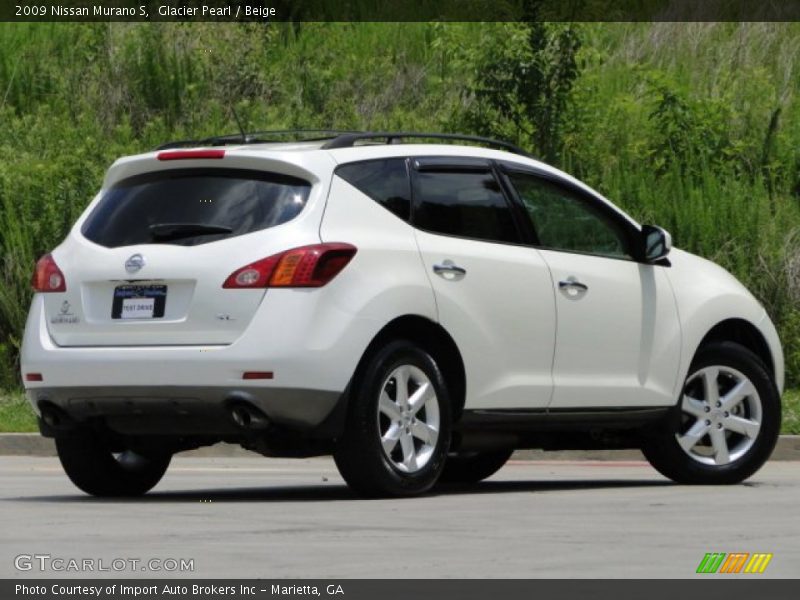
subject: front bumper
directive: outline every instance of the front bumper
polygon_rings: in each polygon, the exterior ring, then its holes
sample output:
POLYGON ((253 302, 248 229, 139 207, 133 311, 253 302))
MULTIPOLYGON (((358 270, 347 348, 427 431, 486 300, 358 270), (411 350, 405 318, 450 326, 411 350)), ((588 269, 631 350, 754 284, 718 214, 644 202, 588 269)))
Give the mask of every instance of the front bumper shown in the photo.
POLYGON ((757 326, 764 336, 766 340, 771 353, 774 370, 775 383, 780 393, 783 394, 785 383, 785 366, 782 345, 775 327, 765 310, 763 315, 757 326))

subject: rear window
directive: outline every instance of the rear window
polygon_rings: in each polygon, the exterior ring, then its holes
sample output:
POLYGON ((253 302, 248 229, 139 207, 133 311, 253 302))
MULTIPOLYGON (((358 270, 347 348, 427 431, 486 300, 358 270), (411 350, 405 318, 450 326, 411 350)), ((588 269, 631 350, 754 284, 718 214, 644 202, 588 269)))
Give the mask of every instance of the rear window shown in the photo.
POLYGON ((132 177, 117 183, 107 191, 85 222, 81 232, 87 239, 109 248, 131 245, 167 243, 187 246, 198 245, 266 229, 290 221, 302 211, 307 201, 311 187, 310 183, 293 177, 260 171, 223 169, 186 169, 155 172, 132 177))

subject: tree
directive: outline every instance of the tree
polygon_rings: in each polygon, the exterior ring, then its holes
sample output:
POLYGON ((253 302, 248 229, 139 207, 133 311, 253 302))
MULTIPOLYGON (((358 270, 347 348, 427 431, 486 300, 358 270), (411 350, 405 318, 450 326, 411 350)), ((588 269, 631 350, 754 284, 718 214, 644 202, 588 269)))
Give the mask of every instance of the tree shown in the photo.
POLYGON ((468 53, 468 62, 475 66, 474 77, 466 92, 466 108, 461 118, 465 126, 479 134, 509 139, 525 147, 531 147, 545 160, 558 163, 561 155, 563 127, 572 87, 579 74, 577 55, 581 45, 578 27, 573 24, 555 24, 532 21, 524 23, 509 23, 503 25, 506 35, 490 35, 480 40, 468 53))

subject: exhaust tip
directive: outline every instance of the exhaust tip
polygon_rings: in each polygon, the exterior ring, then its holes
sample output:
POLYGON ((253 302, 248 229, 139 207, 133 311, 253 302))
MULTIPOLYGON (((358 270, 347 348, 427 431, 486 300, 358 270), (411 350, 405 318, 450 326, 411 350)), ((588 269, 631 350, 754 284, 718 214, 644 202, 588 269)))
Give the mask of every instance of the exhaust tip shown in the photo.
POLYGON ((65 411, 49 402, 39 402, 40 417, 45 426, 52 430, 63 431, 69 430, 75 428, 75 423, 65 411))
POLYGON ((45 423, 49 426, 53 428, 58 428, 62 424, 62 420, 56 411, 50 409, 46 409, 42 411, 42 418, 45 423))
POLYGON ((251 423, 251 418, 249 413, 244 407, 240 406, 235 406, 231 411, 231 415, 235 423, 239 426, 245 428, 249 427, 251 423))
POLYGON ((229 409, 229 414, 231 418, 237 426, 243 429, 254 430, 262 430, 269 427, 270 422, 266 415, 260 410, 254 406, 246 402, 239 401, 231 405, 229 409))

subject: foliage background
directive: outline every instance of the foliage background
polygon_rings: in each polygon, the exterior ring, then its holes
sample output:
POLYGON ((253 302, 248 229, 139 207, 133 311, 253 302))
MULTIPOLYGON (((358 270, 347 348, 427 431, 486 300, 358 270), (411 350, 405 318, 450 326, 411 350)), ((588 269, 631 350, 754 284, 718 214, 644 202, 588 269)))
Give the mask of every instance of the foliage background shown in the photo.
POLYGON ((777 322, 785 345, 789 385, 800 384, 800 102, 800 23, 605 23, 577 24, 471 23, 137 24, 0 24, 0 389, 18 389, 17 351, 29 299, 29 278, 35 258, 58 244, 100 185, 105 168, 118 156, 145 151, 167 140, 236 132, 229 106, 234 105, 249 130, 317 127, 446 131, 497 135, 518 143, 591 184, 638 219, 669 228, 677 245, 721 263, 751 288, 777 322))

